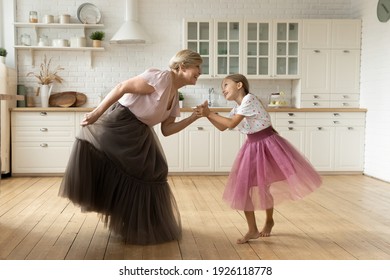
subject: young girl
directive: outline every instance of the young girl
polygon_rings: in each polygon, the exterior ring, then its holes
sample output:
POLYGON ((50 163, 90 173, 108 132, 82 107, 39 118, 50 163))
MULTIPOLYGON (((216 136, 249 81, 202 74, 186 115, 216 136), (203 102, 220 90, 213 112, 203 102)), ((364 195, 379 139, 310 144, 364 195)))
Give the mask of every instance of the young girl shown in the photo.
POLYGON ((222 92, 226 99, 237 103, 230 113, 229 117, 223 117, 214 112, 210 111, 206 102, 195 109, 198 115, 207 117, 213 125, 221 131, 237 127, 241 133, 247 134, 247 139, 238 153, 227 182, 223 197, 234 209, 243 210, 248 224, 248 232, 241 238, 237 240, 238 244, 245 243, 252 239, 269 236, 274 225, 273 214, 274 204, 286 199, 295 200, 300 199, 312 192, 321 185, 321 179, 319 175, 303 155, 299 152, 286 140, 280 136, 272 127, 269 115, 258 98, 249 92, 249 84, 245 76, 237 73, 226 77, 222 83, 222 92), (260 232, 257 227, 254 211, 260 209, 266 211, 266 220, 263 228, 260 232))

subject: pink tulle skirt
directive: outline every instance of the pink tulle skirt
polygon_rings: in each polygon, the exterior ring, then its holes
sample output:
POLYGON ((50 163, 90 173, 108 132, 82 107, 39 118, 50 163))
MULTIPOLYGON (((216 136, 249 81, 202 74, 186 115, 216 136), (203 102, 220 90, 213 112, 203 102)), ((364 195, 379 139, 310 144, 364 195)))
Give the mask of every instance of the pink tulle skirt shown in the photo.
POLYGON ((246 141, 239 151, 234 163, 222 198, 229 203, 232 208, 246 211, 263 210, 268 209, 281 202, 287 200, 297 200, 302 198, 311 193, 321 185, 322 181, 320 176, 308 160, 285 139, 275 132, 271 126, 259 132, 253 134, 249 134, 246 141))

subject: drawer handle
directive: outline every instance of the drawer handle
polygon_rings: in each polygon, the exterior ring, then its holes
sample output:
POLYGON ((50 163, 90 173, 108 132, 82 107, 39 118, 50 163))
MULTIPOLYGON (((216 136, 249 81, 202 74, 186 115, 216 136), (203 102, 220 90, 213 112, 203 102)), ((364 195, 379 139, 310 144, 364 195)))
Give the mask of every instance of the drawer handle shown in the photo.
POLYGON ((295 122, 293 121, 288 121, 289 124, 293 124, 295 122))
POLYGON ((349 53, 351 51, 347 50, 342 51, 345 53, 349 53))
POLYGON ((314 50, 315 53, 320 53, 320 50, 314 50))
POLYGON ((49 130, 46 128, 41 128, 40 131, 43 132, 47 132, 49 130))
POLYGON ((201 127, 197 127, 198 130, 203 130, 205 128, 201 127))
POLYGON ((351 127, 348 127, 348 130, 353 130, 355 128, 351 127))
POLYGON ((346 103, 342 103, 343 106, 348 106, 350 104, 346 103))
POLYGON ((319 99, 319 95, 315 95, 313 96, 315 99, 319 99))
POLYGON ((41 143, 40 146, 44 148, 49 146, 48 145, 47 143, 46 143, 41 143))
POLYGON ((316 128, 319 130, 320 130, 324 129, 321 127, 316 128))
POLYGON ((294 116, 294 113, 288 113, 289 116, 294 116))
POLYGON ((339 124, 341 122, 337 121, 333 121, 334 124, 339 124))
POLYGON ((344 99, 348 99, 350 97, 347 95, 343 95, 343 96, 344 99))
POLYGON ((288 131, 289 130, 291 131, 295 129, 292 127, 288 127, 288 131))
POLYGON ((339 113, 335 113, 332 115, 336 116, 340 116, 340 114, 339 113))
POLYGON ((314 107, 315 106, 319 106, 319 103, 317 102, 313 102, 314 107))
POLYGON ((47 114, 47 112, 40 112, 41 117, 42 116, 46 116, 47 114))

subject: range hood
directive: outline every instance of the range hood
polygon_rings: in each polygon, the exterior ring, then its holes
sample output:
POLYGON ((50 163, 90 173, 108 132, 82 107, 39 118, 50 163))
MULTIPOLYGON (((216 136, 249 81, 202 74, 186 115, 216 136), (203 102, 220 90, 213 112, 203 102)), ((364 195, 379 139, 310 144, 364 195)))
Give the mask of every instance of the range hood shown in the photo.
POLYGON ((110 43, 115 44, 142 44, 151 42, 149 35, 145 32, 142 26, 138 23, 137 19, 137 0, 126 0, 125 15, 125 21, 119 29, 115 34, 110 41, 110 43))

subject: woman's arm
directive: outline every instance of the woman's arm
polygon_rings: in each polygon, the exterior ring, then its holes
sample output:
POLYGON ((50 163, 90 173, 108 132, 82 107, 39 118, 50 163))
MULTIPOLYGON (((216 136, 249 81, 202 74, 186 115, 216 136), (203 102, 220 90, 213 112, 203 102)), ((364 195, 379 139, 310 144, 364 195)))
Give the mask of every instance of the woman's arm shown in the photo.
POLYGON ((84 119, 81 123, 82 126, 93 124, 108 108, 122 97, 125 93, 140 94, 151 94, 156 90, 146 82, 142 77, 136 76, 118 84, 111 90, 100 104, 91 112, 86 114, 84 119))
POLYGON ((175 122, 175 117, 169 117, 164 121, 161 124, 161 129, 162 133, 164 136, 168 136, 176 133, 182 130, 195 121, 199 118, 194 111, 190 116, 178 122, 175 122))

